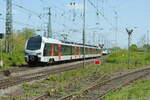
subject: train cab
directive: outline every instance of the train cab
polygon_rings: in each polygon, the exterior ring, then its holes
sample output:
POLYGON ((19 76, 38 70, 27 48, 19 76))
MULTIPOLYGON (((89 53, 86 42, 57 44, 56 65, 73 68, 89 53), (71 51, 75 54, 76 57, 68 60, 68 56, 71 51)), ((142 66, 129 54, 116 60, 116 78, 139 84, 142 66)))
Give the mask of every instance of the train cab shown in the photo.
POLYGON ((37 63, 35 62, 40 62, 40 61, 42 54, 42 49, 41 51, 42 47, 42 37, 38 35, 39 36, 36 36, 29 38, 26 44, 25 53, 25 61, 28 62, 32 62, 35 63, 33 62, 37 63))

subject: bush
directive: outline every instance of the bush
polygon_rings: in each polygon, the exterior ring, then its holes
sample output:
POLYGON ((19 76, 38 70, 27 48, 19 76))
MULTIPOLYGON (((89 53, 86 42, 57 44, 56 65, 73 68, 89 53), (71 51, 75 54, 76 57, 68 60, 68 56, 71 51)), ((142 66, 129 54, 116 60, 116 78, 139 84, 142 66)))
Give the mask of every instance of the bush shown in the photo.
MULTIPOLYGON (((131 52, 130 61, 131 64, 136 66, 137 65, 145 65, 150 63, 150 53, 146 53, 142 52, 144 53, 135 52, 131 52)), ((127 64, 128 60, 128 51, 121 51, 119 52, 110 54, 109 57, 106 58, 106 62, 109 63, 125 64, 127 64)))
MULTIPOLYGON (((3 52, 2 56, 3 58, 4 66, 14 66, 20 64, 25 64, 24 57, 24 48, 26 40, 30 37, 35 34, 35 31, 32 29, 24 28, 22 31, 14 32, 13 37, 13 41, 14 39, 13 43, 14 49, 13 47, 13 51, 12 55, 11 53, 6 53, 4 52, 4 48, 5 47, 1 48, 3 52)), ((1 42, 3 45, 4 47, 4 41, 1 41, 1 42)))

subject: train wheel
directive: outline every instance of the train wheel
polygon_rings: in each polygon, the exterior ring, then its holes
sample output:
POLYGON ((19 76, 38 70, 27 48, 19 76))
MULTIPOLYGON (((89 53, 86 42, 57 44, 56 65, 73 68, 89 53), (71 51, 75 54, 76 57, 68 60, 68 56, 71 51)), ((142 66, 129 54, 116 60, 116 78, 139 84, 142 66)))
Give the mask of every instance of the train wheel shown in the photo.
POLYGON ((28 65, 31 67, 35 66, 32 62, 28 62, 28 65))
POLYGON ((48 61, 49 64, 54 64, 55 63, 54 59, 49 59, 49 63, 48 61))

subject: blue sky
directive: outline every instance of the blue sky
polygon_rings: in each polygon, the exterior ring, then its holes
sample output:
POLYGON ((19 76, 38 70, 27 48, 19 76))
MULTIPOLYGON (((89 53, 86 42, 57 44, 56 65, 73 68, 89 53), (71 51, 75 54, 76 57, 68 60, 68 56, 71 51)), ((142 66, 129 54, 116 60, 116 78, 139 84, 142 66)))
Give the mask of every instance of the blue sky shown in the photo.
MULTIPOLYGON (((138 43, 139 46, 140 44, 140 40, 145 37, 144 36, 146 33, 150 28, 149 20, 150 16, 150 6, 149 8, 150 1, 148 0, 105 0, 104 1, 103 5, 102 2, 103 0, 98 0, 99 5, 98 6, 99 9, 105 16, 109 21, 109 23, 101 16, 96 16, 96 10, 92 7, 88 1, 88 0, 86 0, 86 34, 87 42, 90 43, 94 43, 94 42, 98 43, 99 36, 98 36, 100 33, 100 39, 101 41, 103 36, 104 38, 112 44, 114 44, 115 36, 115 30, 116 24, 115 15, 114 11, 117 11, 118 15, 118 29, 117 39, 118 45, 124 48, 127 47, 127 34, 125 30, 126 27, 131 28, 137 27, 134 31, 133 35, 132 36, 132 43, 138 43), (95 34, 95 39, 93 42, 93 34, 95 34), (102 28, 104 29, 102 30, 98 30, 102 28), (95 23, 99 23, 98 25, 95 23), (112 25, 108 24, 111 23, 112 25)), ((13 6, 13 18, 14 22, 13 26, 15 30, 20 30, 25 27, 29 27, 37 29, 46 29, 47 19, 47 15, 48 7, 51 7, 52 13, 52 27, 54 34, 54 38, 59 38, 61 33, 67 33, 68 35, 68 39, 72 41, 79 42, 81 42, 82 38, 82 10, 83 0, 13 0, 13 3, 16 4, 20 5, 35 12, 39 15, 41 15, 42 19, 41 19, 36 15, 24 10, 19 8, 14 5, 13 6), (73 10, 71 5, 70 7, 70 3, 72 2, 75 1, 77 6, 73 10), (76 31, 71 31, 71 30, 75 30, 76 31), (72 20, 75 19, 75 21, 72 20)), ((5 11, 6 7, 5 6, 6 1, 4 0, 0 0, 0 13, 4 14, 0 17, 1 18, 5 18, 5 11)), ((0 20, 0 32, 4 33, 5 31, 4 27, 5 23, 5 21, 1 19, 0 20)), ((96 5, 97 0, 90 0, 91 1, 96 5)), ((43 31, 39 32, 37 33, 39 34, 43 34, 43 31)))

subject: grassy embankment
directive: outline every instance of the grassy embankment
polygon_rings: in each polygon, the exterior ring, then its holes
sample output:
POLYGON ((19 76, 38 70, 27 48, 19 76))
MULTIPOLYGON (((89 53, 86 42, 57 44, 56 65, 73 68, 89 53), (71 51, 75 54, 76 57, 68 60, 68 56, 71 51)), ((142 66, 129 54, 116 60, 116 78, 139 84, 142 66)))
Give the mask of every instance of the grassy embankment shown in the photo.
POLYGON ((15 99, 29 98, 30 97, 39 95, 46 92, 50 94, 51 95, 57 95, 62 96, 67 95, 71 93, 79 93, 89 86, 92 85, 93 82, 98 79, 105 74, 109 74, 113 72, 120 71, 124 71, 129 69, 133 69, 141 67, 143 67, 150 64, 150 54, 135 53, 134 51, 132 54, 131 63, 133 63, 129 66, 128 67, 127 60, 127 53, 126 51, 122 51, 116 54, 112 54, 106 59, 102 65, 90 65, 83 69, 84 68, 82 68, 75 70, 64 72, 58 75, 48 76, 50 77, 46 79, 48 80, 43 80, 43 81, 31 84, 26 84, 26 83, 22 85, 22 89, 24 93, 24 95, 18 96, 14 96, 15 99))
MULTIPOLYGON (((143 80, 130 85, 122 88, 121 89, 120 91, 109 93, 108 97, 107 95, 105 99, 106 100, 149 100, 150 96, 150 79, 146 79, 148 80, 143 80)), ((150 65, 150 53, 138 53, 134 52, 133 54, 132 52, 131 64, 135 66, 131 68, 137 68, 142 66, 146 66, 150 65)), ((116 62, 116 59, 114 59, 110 57, 108 60, 108 61, 112 62, 116 62)), ((122 60, 127 58, 121 58, 120 57, 119 62, 120 62, 124 61, 122 60)))
POLYGON ((143 80, 138 82, 137 82, 128 86, 124 87, 119 91, 114 92, 107 94, 109 95, 105 97, 105 100, 149 100, 150 98, 150 80, 143 80))
POLYGON ((12 67, 13 67, 20 64, 25 64, 24 57, 24 49, 25 43, 28 38, 34 34, 35 34, 34 30, 26 28, 21 31, 15 32, 14 31, 13 38, 13 52, 11 53, 6 53, 4 47, 5 41, 3 40, 0 41, 1 47, 0 49, 2 50, 2 58, 4 65, 5 66, 0 67, 0 69, 6 69, 12 67))

